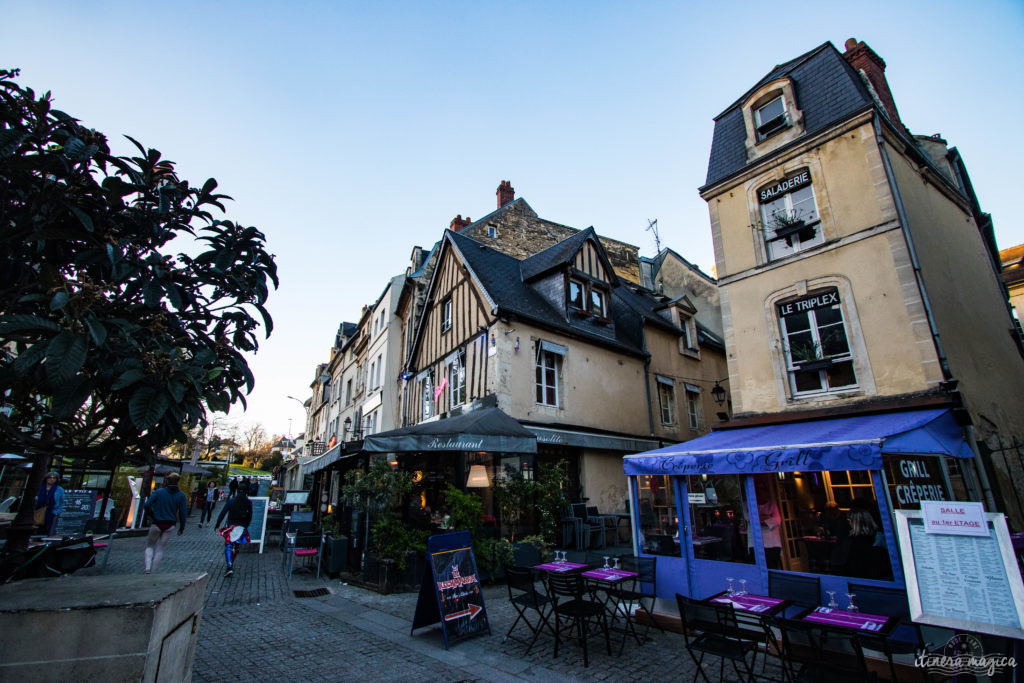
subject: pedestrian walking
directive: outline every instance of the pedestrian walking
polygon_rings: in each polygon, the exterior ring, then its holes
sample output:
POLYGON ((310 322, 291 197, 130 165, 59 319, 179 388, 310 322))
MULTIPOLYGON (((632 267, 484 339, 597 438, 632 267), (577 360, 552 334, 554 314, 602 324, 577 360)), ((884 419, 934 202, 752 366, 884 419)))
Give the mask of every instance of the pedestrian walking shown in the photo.
POLYGON ((59 484, 60 477, 56 471, 49 471, 44 479, 36 498, 34 514, 34 523, 39 526, 44 534, 52 534, 57 522, 62 512, 63 504, 63 489, 59 484))
POLYGON ((145 507, 150 516, 151 524, 147 538, 147 544, 144 553, 144 569, 147 574, 158 569, 165 548, 175 524, 180 524, 178 535, 183 535, 187 516, 187 502, 185 494, 177 487, 181 476, 177 473, 171 472, 164 477, 164 486, 152 494, 147 500, 145 507))
POLYGON ((216 524, 225 543, 226 568, 225 578, 233 577, 233 560, 237 555, 240 543, 250 543, 250 536, 247 528, 252 521, 252 504, 248 497, 248 486, 240 486, 235 497, 228 500, 218 517, 216 524), (221 527, 221 521, 227 516, 227 526, 221 527))
POLYGON ((212 479, 208 484, 207 488, 203 491, 201 505, 201 515, 198 527, 202 528, 204 522, 208 523, 212 521, 212 514, 216 498, 217 489, 215 483, 212 479))
POLYGON ((234 498, 236 494, 239 485, 237 477, 233 477, 229 483, 229 498, 234 498))

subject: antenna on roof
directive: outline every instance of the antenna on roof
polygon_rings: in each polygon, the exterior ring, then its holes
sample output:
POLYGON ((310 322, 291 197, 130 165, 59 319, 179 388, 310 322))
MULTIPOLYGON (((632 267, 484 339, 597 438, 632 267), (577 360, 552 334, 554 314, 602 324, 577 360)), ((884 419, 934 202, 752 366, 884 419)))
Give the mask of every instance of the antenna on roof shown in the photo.
POLYGON ((660 241, 660 237, 658 231, 658 219, 648 219, 649 226, 644 230, 653 232, 656 248, 656 254, 660 254, 661 248, 660 241))

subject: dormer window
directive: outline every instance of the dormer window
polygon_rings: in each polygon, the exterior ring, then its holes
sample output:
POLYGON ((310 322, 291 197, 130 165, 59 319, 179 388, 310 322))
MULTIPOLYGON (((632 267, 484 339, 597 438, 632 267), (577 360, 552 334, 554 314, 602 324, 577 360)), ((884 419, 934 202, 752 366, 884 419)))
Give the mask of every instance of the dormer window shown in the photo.
POLYGON ((487 236, 490 238, 496 238, 497 234, 497 227, 494 225, 487 225, 487 236))
POLYGON ((758 141, 764 140, 771 135, 789 126, 786 116, 785 107, 782 95, 776 97, 754 111, 755 117, 755 126, 758 141))
POLYGON ((583 283, 575 280, 570 280, 569 285, 569 289, 568 304, 570 308, 580 309, 584 309, 584 291, 585 289, 583 283))
POLYGON ((599 317, 605 317, 605 297, 603 292, 595 289, 591 289, 590 294, 590 304, 589 309, 592 314, 599 317))

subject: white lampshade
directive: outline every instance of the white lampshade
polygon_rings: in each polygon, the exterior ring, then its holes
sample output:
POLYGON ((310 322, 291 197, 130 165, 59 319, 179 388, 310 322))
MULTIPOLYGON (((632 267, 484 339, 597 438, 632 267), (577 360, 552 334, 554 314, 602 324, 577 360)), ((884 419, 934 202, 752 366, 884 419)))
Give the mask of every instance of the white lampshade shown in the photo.
POLYGON ((481 465, 472 465, 468 477, 466 484, 467 488, 485 488, 490 487, 490 481, 485 466, 481 465))

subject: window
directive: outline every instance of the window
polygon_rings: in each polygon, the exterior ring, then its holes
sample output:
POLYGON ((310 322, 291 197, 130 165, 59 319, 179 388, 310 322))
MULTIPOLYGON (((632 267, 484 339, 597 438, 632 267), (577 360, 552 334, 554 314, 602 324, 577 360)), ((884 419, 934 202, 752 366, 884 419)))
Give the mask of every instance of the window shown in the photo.
POLYGON ((758 193, 768 260, 776 260, 824 243, 824 239, 816 206, 809 170, 805 168, 781 181, 762 187, 758 193))
POLYGON ((754 555, 750 548, 749 518, 744 476, 733 474, 705 474, 686 476, 687 496, 692 533, 691 538, 695 558, 699 559, 750 564, 754 564, 754 555))
POLYGON ((571 308, 582 309, 584 308, 584 285, 576 280, 570 280, 569 285, 569 305, 571 308))
POLYGON ((590 312, 596 316, 605 317, 605 300, 604 293, 595 289, 590 289, 590 312))
POLYGON ((385 315, 386 311, 382 310, 380 313, 380 317, 379 321, 380 331, 383 332, 385 328, 385 315))
POLYGON ((383 365, 382 354, 378 356, 377 361, 375 383, 375 388, 381 386, 382 367, 383 365))
POLYGON ((495 238, 497 235, 497 229, 495 225, 487 225, 487 236, 490 238, 495 238))
POLYGON ((839 294, 836 289, 829 289, 778 305, 782 330, 790 389, 794 396, 850 389, 857 386, 852 356, 844 323, 839 294))
POLYGON ((422 377, 422 417, 425 421, 433 415, 433 404, 434 400, 433 393, 433 380, 432 373, 427 372, 422 377))
POLYGON ((660 410, 661 423, 664 425, 671 425, 675 424, 675 412, 674 383, 671 379, 660 376, 656 376, 660 410))
POLYGON ((367 379, 367 389, 371 390, 375 388, 375 384, 374 381, 376 366, 375 362, 371 362, 367 379))
POLYGON ((563 354, 545 347, 548 346, 558 346, 545 342, 540 342, 538 349, 536 368, 536 400, 538 404, 557 407, 559 403, 559 378, 563 354))
POLYGON ((447 370, 450 402, 450 406, 457 406, 465 403, 466 399, 466 376, 464 362, 464 352, 460 351, 451 355, 447 363, 447 370))
POLYGON ((780 95, 755 110, 755 125, 758 141, 764 140, 771 135, 789 126, 786 116, 783 97, 780 95))
POLYGON ((699 431, 701 424, 700 397, 700 393, 687 385, 685 394, 689 429, 695 431, 699 431))
POLYGON ((353 384, 352 379, 349 379, 346 384, 345 399, 345 404, 347 405, 351 403, 352 398, 352 394, 353 384))
POLYGON ((449 298, 444 301, 442 305, 442 313, 441 326, 442 332, 448 331, 452 325, 452 300, 449 298))
POLYGON ((644 476, 637 477, 639 500, 638 499, 641 551, 645 554, 680 557, 681 553, 679 541, 679 527, 673 480, 664 475, 644 476))

